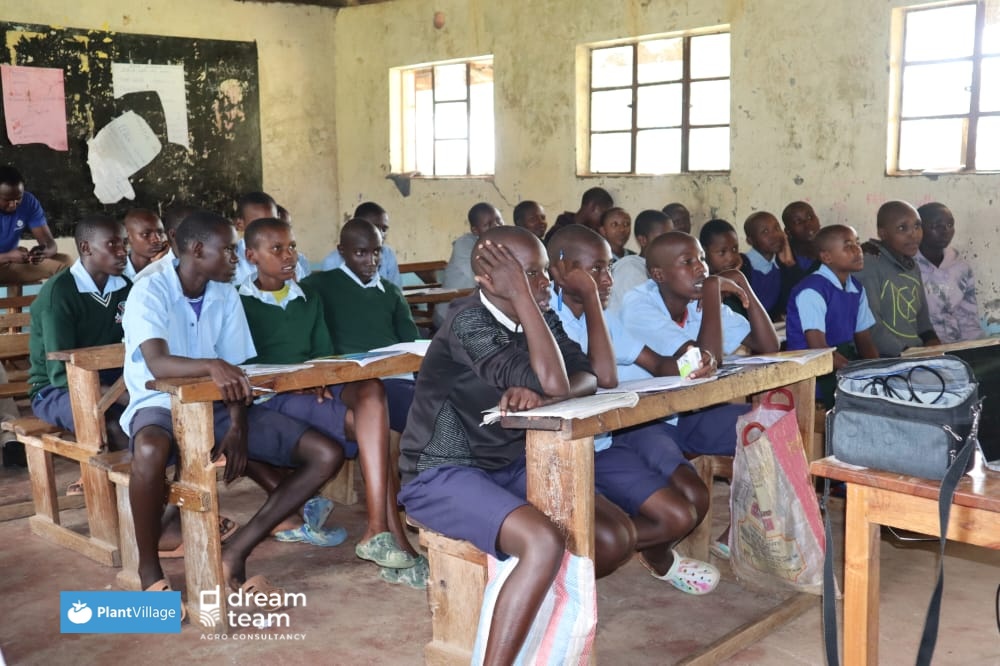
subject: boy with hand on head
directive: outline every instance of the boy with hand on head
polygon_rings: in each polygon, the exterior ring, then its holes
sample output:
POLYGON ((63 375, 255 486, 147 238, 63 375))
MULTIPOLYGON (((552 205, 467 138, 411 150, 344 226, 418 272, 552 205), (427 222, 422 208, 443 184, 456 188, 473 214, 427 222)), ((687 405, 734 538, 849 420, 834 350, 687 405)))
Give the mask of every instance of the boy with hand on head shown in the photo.
POLYGON ((598 187, 587 189, 582 197, 580 207, 575 213, 567 211, 558 216, 555 223, 545 236, 544 241, 546 245, 556 231, 570 224, 581 224, 596 231, 599 227, 601 217, 605 211, 614 206, 614 201, 611 195, 605 189, 598 187))
POLYGON ((820 229, 820 223, 811 205, 802 201, 796 201, 787 205, 782 212, 782 219, 789 246, 797 266, 805 275, 814 271, 820 266, 817 252, 813 244, 813 240, 820 229))
POLYGON ((661 211, 672 221, 674 230, 690 234, 692 226, 691 221, 690 212, 683 204, 675 202, 667 204, 661 211))
POLYGON ((597 230, 600 235, 606 239, 612 249, 613 262, 635 253, 625 247, 631 235, 632 220, 628 213, 620 207, 614 207, 604 212, 601 216, 599 226, 597 230))
MULTIPOLYGON (((659 421, 595 437, 595 489, 626 512, 635 526, 641 561, 654 576, 689 594, 705 594, 713 590, 719 579, 719 571, 709 564, 678 555, 672 547, 699 524, 707 511, 708 491, 676 443, 673 430, 666 422, 659 421)), ((557 310, 567 335, 588 352, 601 387, 612 382, 616 376, 626 380, 648 378, 652 373, 677 374, 676 362, 658 355, 626 332, 617 312, 607 313, 607 329, 603 322, 613 280, 609 267, 612 254, 607 242, 590 230, 578 225, 563 228, 553 236, 548 247, 554 290, 559 296, 557 310), (606 369, 600 360, 609 356, 615 359, 618 368, 606 369)), ((695 378, 711 374, 715 368, 707 357, 703 366, 690 375, 695 378)))
POLYGON ((923 236, 921 219, 914 206, 902 201, 890 201, 880 207, 877 214, 877 231, 879 239, 867 242, 864 247, 871 246, 871 252, 866 251, 864 267, 856 277, 863 286, 876 323, 872 336, 881 357, 897 357, 907 347, 939 345, 940 341, 931 323, 920 270, 915 261, 923 236))
MULTIPOLYGON (((808 275, 793 288, 788 305, 786 328, 788 350, 834 348, 834 371, 838 370, 857 358, 875 359, 879 355, 872 338, 872 332, 875 322, 863 287, 852 275, 864 267, 865 259, 855 230, 844 225, 831 225, 821 229, 813 240, 822 264, 817 271, 808 275)), ((817 379, 817 396, 828 406, 832 406, 835 386, 835 373, 817 379)))
MULTIPOLYGON (((464 289, 473 288, 476 284, 471 266, 472 252, 479 238, 490 229, 499 226, 503 226, 504 222, 498 209, 490 204, 482 202, 473 206, 469 211, 467 217, 471 230, 454 241, 451 255, 442 275, 442 287, 450 289, 464 289)), ((440 303, 435 306, 433 318, 435 327, 439 327, 447 314, 450 303, 440 303)))
POLYGON ((955 222, 952 213, 944 204, 933 202, 922 206, 917 209, 923 224, 923 237, 915 260, 920 270, 932 326, 944 343, 982 338, 984 333, 979 316, 976 294, 976 280, 969 265, 950 244, 954 236, 955 222))
MULTIPOLYGON (((316 293, 322 302, 324 317, 336 354, 356 353, 394 344, 417 340, 418 334, 409 307, 399 287, 378 276, 378 267, 381 256, 381 234, 375 226, 363 219, 352 219, 342 227, 338 249, 345 262, 337 269, 313 273, 301 283, 316 293)), ((403 432, 413 395, 413 379, 390 378, 383 381, 388 401, 390 427, 397 432, 403 432)))
POLYGON ((525 200, 516 205, 513 211, 513 218, 515 226, 526 228, 533 233, 540 239, 544 237, 547 228, 546 215, 544 208, 535 201, 525 200))
POLYGON ((168 395, 146 387, 148 380, 209 375, 222 392, 223 400, 214 404, 215 455, 226 455, 225 480, 230 483, 247 470, 269 465, 294 469, 277 484, 259 511, 222 546, 222 563, 225 585, 251 593, 279 593, 263 576, 246 577, 245 564, 250 553, 284 518, 306 502, 343 465, 344 452, 337 443, 299 421, 270 410, 250 405, 253 390, 245 373, 235 365, 256 354, 239 296, 230 284, 236 269, 236 233, 229 220, 208 212, 197 212, 188 217, 177 230, 175 241, 179 262, 137 283, 125 316, 125 377, 131 400, 121 420, 133 451, 129 497, 135 520, 141 587, 145 590, 170 590, 157 554, 163 510, 165 468, 177 455, 168 395))
MULTIPOLYGON (((742 274, 748 282, 750 277, 746 273, 748 262, 740 251, 738 236, 735 229, 728 221, 721 219, 711 219, 700 228, 699 241, 705 251, 705 260, 711 275, 719 275, 725 278, 738 280, 737 272, 742 274)), ((741 316, 746 317, 748 313, 742 302, 741 297, 733 294, 727 294, 722 303, 741 316)))
POLYGON ((663 212, 653 209, 641 211, 635 220, 635 236, 640 249, 639 255, 630 254, 612 263, 612 272, 614 279, 608 309, 617 311, 621 309, 625 293, 647 281, 648 277, 646 267, 645 253, 649 243, 658 236, 673 229, 673 224, 668 216, 663 212))
MULTIPOLYGON (((323 391, 279 394, 263 402, 262 406, 305 422, 342 445, 348 457, 359 456, 364 473, 368 522, 357 548, 361 555, 383 567, 382 577, 421 588, 426 584, 426 559, 421 557, 422 571, 414 571, 419 559, 406 538, 396 510, 394 484, 389 484, 388 438, 389 427, 385 393, 381 382, 375 379, 326 387, 323 391)), ((255 277, 241 285, 239 290, 257 354, 250 362, 267 364, 298 363, 333 354, 334 348, 326 324, 321 300, 309 286, 295 283, 296 245, 291 226, 277 219, 261 218, 249 224, 245 233, 248 260, 255 270, 255 277)), ((322 527, 333 506, 329 499, 317 496, 306 503, 306 524, 276 533, 278 541, 302 541, 316 545, 338 545, 347 535, 341 530, 327 530, 322 527)), ((282 478, 278 476, 261 484, 270 491, 282 478)))
MULTIPOLYGON (((46 282, 31 307, 30 356, 31 366, 29 376, 33 413, 42 420, 71 432, 75 431, 64 361, 47 360, 48 352, 118 343, 123 339, 122 319, 132 283, 122 275, 125 268, 127 236, 122 224, 103 214, 92 214, 78 222, 75 229, 75 240, 79 255, 68 271, 61 272, 46 282)), ((115 405, 105 413, 107 420, 108 445, 111 450, 125 449, 129 441, 116 422, 122 412, 121 405, 115 405)), ((101 373, 101 385, 106 390, 121 375, 120 371, 108 370, 101 373)), ((127 403, 127 394, 121 404, 127 403)))
MULTIPOLYGON (((454 538, 467 540, 483 551, 503 560, 513 555, 518 561, 498 593, 485 650, 485 665, 513 664, 549 587, 557 575, 565 549, 565 537, 549 518, 526 501, 525 431, 507 430, 498 423, 480 426, 482 411, 498 404, 503 411, 527 409, 574 396, 592 394, 598 385, 593 369, 578 345, 567 338, 556 315, 548 309, 549 291, 544 247, 532 233, 519 227, 500 227, 487 232, 475 247, 474 267, 479 290, 455 302, 444 325, 433 339, 418 376, 420 386, 402 442, 401 468, 404 485, 399 497, 412 517, 431 529, 454 538)), ((628 558, 635 544, 625 517, 598 499, 595 510, 597 539, 595 567, 599 575, 613 570, 628 558)))
POLYGON ((137 274, 161 256, 169 249, 166 232, 160 217, 154 212, 147 209, 131 209, 126 214, 123 221, 128 237, 128 256, 124 275, 133 281, 137 274))
MULTIPOLYGON (((381 232, 383 240, 381 258, 378 271, 380 276, 402 289, 403 282, 395 252, 385 242, 389 228, 389 216, 385 209, 375 202, 368 201, 358 205, 352 217, 366 220, 372 224, 381 232)), ((323 261, 321 270, 328 271, 340 267, 343 263, 343 259, 339 250, 335 248, 323 261)))
MULTIPOLYGON (((744 230, 747 240, 751 247, 746 254, 746 259, 742 269, 755 293, 773 320, 777 321, 784 317, 787 308, 788 296, 793 286, 807 274, 799 267, 787 237, 773 214, 765 211, 758 211, 747 218, 744 224, 744 230)), ((706 246, 706 252, 711 253, 706 246)))
POLYGON ((70 264, 72 260, 68 255, 58 253, 58 248, 40 203, 30 192, 26 192, 23 176, 18 170, 10 166, 0 166, 0 284, 20 284, 38 281, 50 277, 70 264), (20 246, 21 234, 25 228, 30 229, 38 245, 30 249, 20 246))

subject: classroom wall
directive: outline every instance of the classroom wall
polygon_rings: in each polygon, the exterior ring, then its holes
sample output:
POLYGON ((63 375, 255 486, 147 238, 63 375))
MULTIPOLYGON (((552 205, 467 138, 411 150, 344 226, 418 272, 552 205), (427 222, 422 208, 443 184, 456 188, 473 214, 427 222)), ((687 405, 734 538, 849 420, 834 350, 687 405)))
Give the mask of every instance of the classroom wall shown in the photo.
POLYGON ((392 215, 391 241, 402 261, 448 257, 451 239, 468 230, 463 215, 476 200, 492 201, 511 223, 512 207, 524 197, 542 201, 552 221, 561 210, 576 210, 581 192, 595 185, 606 187, 632 213, 679 199, 691 208, 696 225, 716 215, 740 225, 747 215, 760 208, 778 213, 790 200, 810 200, 823 223, 852 223, 865 238, 875 234, 875 212, 886 199, 905 199, 917 205, 937 199, 951 206, 958 224, 954 245, 967 254, 979 278, 981 309, 1000 319, 1000 264, 990 260, 1000 246, 997 218, 998 175, 886 177, 885 173, 891 8, 913 3, 863 0, 825 1, 740 0, 581 2, 574 0, 485 2, 481 0, 400 0, 337 12, 333 54, 336 65, 337 191, 345 210, 366 198, 382 202, 392 215), (730 175, 577 178, 576 174, 576 57, 579 44, 729 23, 732 31, 732 163, 730 175), (385 178, 389 171, 388 70, 392 67, 493 53, 498 138, 495 179, 415 180, 406 198, 385 178), (446 21, 442 30, 433 28, 433 13, 443 11, 446 21))
MULTIPOLYGON (((291 211, 299 242, 313 261, 321 260, 331 245, 331 226, 339 206, 336 187, 334 80, 330 73, 335 60, 331 45, 335 12, 328 9, 280 4, 264 4, 226 0, 173 0, 169 2, 149 2, 134 0, 4 0, 0 7, 0 19, 8 21, 183 37, 258 41, 263 174, 265 189, 291 211)), ((61 250, 72 251, 71 239, 59 239, 61 250)))

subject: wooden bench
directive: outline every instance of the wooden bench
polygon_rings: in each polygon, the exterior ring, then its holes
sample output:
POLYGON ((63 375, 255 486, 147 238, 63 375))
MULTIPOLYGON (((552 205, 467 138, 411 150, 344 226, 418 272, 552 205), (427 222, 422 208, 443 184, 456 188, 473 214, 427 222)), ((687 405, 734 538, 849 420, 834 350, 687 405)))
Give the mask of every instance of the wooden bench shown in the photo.
POLYGON ((439 272, 444 270, 447 265, 447 261, 443 260, 435 260, 431 261, 415 262, 404 263, 399 265, 400 274, 415 273, 424 284, 420 285, 404 286, 404 294, 407 289, 426 287, 437 287, 441 286, 438 277, 439 272))

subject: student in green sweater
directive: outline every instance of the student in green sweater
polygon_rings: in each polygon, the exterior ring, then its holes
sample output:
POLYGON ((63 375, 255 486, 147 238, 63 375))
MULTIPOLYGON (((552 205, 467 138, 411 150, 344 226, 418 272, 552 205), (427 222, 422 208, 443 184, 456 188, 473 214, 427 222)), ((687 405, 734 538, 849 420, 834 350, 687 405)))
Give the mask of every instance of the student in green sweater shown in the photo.
MULTIPOLYGON (((335 353, 354 353, 417 339, 418 332, 411 315, 409 307, 399 287, 379 276, 378 269, 381 258, 382 236, 378 229, 367 220, 355 218, 345 224, 341 231, 338 249, 345 262, 336 269, 314 273, 300 283, 316 291, 323 303, 325 320, 333 342, 335 353)), ((389 409, 390 426, 393 431, 403 432, 413 395, 414 380, 392 378, 384 381, 389 409)))
MULTIPOLYGON (((127 236, 123 224, 106 215, 95 213, 76 223, 75 242, 80 257, 68 270, 58 273, 44 284, 31 309, 29 382, 31 386, 32 410, 38 418, 71 432, 75 430, 64 362, 47 360, 47 353, 55 351, 117 343, 123 340, 122 320, 126 299, 133 284, 123 275, 127 261, 127 236)), ((126 448, 129 440, 117 423, 123 409, 116 404, 105 413, 110 449, 116 450, 126 448)), ((121 370, 101 372, 101 383, 107 389, 121 374, 121 370)))
MULTIPOLYGON (((356 555, 380 565, 383 580, 422 587, 426 585, 427 563, 413 549, 406 537, 396 509, 395 484, 389 482, 388 445, 389 427, 385 393, 381 381, 369 380, 331 386, 317 392, 278 394, 261 405, 307 423, 342 444, 348 457, 359 456, 364 476, 368 525, 356 548, 356 555)), ((251 276, 238 288, 258 356, 250 362, 267 363, 298 363, 334 353, 334 348, 324 317, 323 303, 310 285, 295 283, 296 244, 291 226, 279 219, 263 218, 251 222, 245 229, 246 258, 251 268, 251 276)), ((311 514, 309 507, 325 500, 314 497, 305 510, 306 525, 277 533, 278 540, 318 543, 329 533, 311 514)), ((277 486, 280 477, 260 480, 265 488, 277 486)), ((330 504, 323 508, 322 520, 329 514, 330 504)))

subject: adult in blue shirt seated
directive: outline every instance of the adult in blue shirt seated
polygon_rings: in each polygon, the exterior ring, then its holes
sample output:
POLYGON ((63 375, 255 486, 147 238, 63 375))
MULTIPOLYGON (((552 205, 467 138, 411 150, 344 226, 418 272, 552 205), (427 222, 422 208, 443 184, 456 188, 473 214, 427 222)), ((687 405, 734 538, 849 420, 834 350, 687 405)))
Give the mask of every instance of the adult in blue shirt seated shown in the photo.
POLYGON ((0 284, 21 284, 39 281, 51 276, 71 263, 69 255, 58 253, 58 248, 40 204, 32 194, 25 191, 24 179, 18 170, 10 166, 0 166, 0 284), (30 229, 38 244, 30 249, 19 245, 24 228, 30 229))

